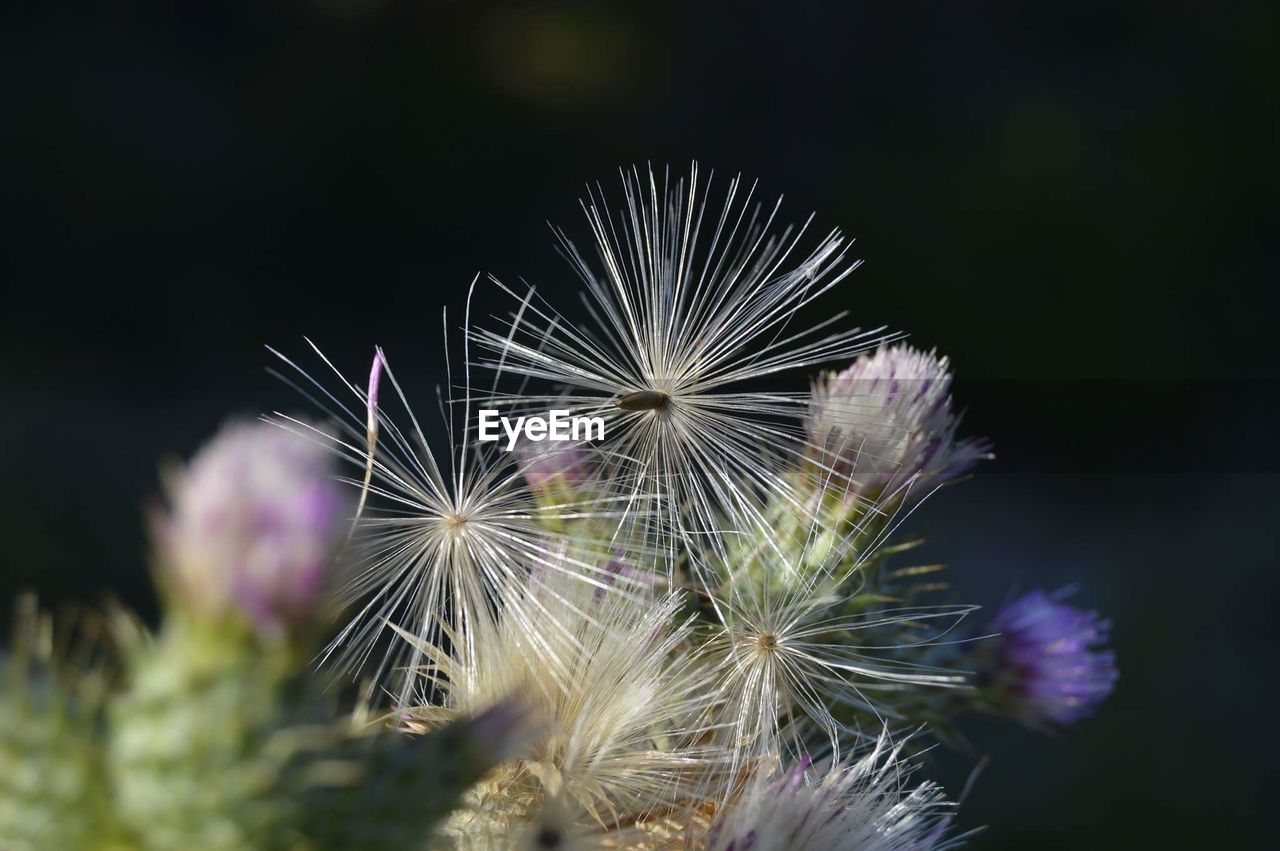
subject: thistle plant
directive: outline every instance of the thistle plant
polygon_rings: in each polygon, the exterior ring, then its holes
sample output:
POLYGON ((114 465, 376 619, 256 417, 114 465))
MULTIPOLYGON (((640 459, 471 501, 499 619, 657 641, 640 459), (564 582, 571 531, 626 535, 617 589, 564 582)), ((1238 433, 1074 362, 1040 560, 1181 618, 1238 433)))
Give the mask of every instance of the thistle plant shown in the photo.
POLYGON ((118 609, 105 618, 82 616, 75 631, 39 614, 30 598, 20 603, 18 638, 4 660, 0 745, 0 848, 11 849, 111 849, 115 851, 168 851, 172 849, 419 849, 459 796, 486 769, 518 748, 529 730, 521 704, 506 700, 426 736, 402 734, 362 704, 338 706, 306 671, 338 571, 336 556, 351 518, 345 492, 332 476, 329 452, 273 426, 259 423, 230 425, 168 482, 169 506, 154 513, 155 574, 166 614, 154 633, 118 609))
POLYGON ((919 750, 968 714, 987 713, 1039 727, 1071 725, 1095 709, 1117 681, 1105 620, 1036 591, 974 625, 976 605, 956 601, 934 565, 901 564, 912 510, 992 457, 985 440, 960 437, 948 359, 907 346, 891 333, 843 328, 842 313, 810 326, 804 319, 856 269, 843 236, 775 226, 779 205, 757 206, 754 188, 735 178, 723 189, 695 168, 686 179, 624 171, 620 210, 596 187, 584 205, 594 252, 556 231, 585 292, 591 322, 572 321, 534 290, 473 282, 461 331, 462 379, 440 393, 442 417, 419 417, 380 348, 365 378, 348 378, 313 345, 317 371, 279 352, 281 375, 315 405, 310 418, 276 413, 263 422, 230 426, 167 482, 168 506, 153 513, 154 566, 165 614, 155 630, 114 614, 111 665, 32 665, 33 617, 5 663, 0 762, 0 847, 139 849, 684 849, 758 851, 944 849, 964 843, 963 814, 918 769, 919 750), (604 434, 560 441, 543 429, 505 447, 480 435, 479 409, 532 416, 553 408, 602 418, 604 434), (510 312, 471 321, 478 286, 510 299, 510 312), (41 771, 62 778, 56 790, 32 792, 41 771), (808 376, 809 393, 786 389, 808 376))
POLYGON ((193 847, 238 849, 254 841, 267 848, 287 848, 296 842, 302 818, 289 770, 297 750, 313 746, 300 733, 306 708, 289 705, 289 681, 299 665, 293 641, 322 601, 339 535, 345 494, 329 479, 327 454, 285 433, 251 423, 229 426, 169 483, 170 508, 156 518, 157 575, 171 612, 158 636, 133 636, 126 663, 130 683, 110 708, 112 731, 109 750, 119 816, 146 848, 193 847))

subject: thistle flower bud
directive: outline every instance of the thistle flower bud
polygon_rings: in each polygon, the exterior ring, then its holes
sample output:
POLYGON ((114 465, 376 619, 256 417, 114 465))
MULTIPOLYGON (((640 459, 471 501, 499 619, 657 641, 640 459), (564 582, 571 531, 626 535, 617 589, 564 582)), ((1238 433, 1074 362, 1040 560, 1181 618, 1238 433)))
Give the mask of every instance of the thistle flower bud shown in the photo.
POLYGON ((577 443, 553 443, 548 441, 538 442, 522 439, 517 444, 514 450, 516 462, 530 487, 536 492, 542 493, 555 489, 562 489, 569 493, 583 484, 592 474, 591 453, 587 446, 577 443))
POLYGON ((259 634, 275 635, 310 618, 325 598, 347 510, 341 487, 330 475, 330 454, 325 447, 277 427, 260 423, 237 423, 226 426, 168 486, 171 508, 156 524, 156 539, 165 583, 189 611, 206 619, 237 615, 248 621, 259 634))
POLYGON ((860 357, 842 372, 826 372, 814 382, 807 424, 815 463, 831 471, 861 497, 876 498, 893 484, 901 486, 917 475, 925 479, 912 489, 930 488, 964 473, 980 460, 992 457, 984 440, 954 440, 959 418, 953 413, 950 389, 952 377, 948 359, 904 345, 893 345, 860 357))
POLYGON ((1089 715, 1095 706, 1110 694, 1118 677, 1114 652, 1106 648, 1110 624, 1096 613, 1085 611, 1060 603, 1042 590, 1035 590, 1002 609, 992 624, 993 631, 999 632, 998 647, 993 657, 990 688, 1000 711, 1033 725, 1046 723, 1069 724, 1089 715))

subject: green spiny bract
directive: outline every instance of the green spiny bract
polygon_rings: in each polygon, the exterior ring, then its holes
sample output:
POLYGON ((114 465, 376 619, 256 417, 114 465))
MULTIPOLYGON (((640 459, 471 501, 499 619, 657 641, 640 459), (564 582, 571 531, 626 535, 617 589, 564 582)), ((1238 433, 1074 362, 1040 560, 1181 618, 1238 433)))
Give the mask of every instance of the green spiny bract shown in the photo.
POLYGON ((104 666, 79 656, 83 652, 94 653, 91 645, 73 639, 74 649, 59 647, 61 636, 55 634, 51 617, 38 615, 34 598, 24 598, 19 605, 14 648, 0 662, 0 807, 0 847, 10 851, 44 851, 48 849, 107 849, 116 837, 106 791, 102 738, 102 700, 109 677, 104 666))
POLYGON ((416 851, 426 846, 435 823, 449 811, 463 791, 518 741, 520 716, 513 708, 501 706, 477 719, 454 724, 426 736, 413 736, 378 725, 357 724, 350 716, 322 714, 326 701, 296 676, 297 658, 286 645, 263 646, 246 633, 212 630, 175 617, 154 641, 136 640, 128 661, 129 686, 111 706, 110 776, 118 814, 139 848, 149 851, 196 849, 203 851, 338 851, 357 848, 372 851, 416 851))
POLYGON ((311 744, 287 716, 286 687, 291 665, 281 650, 265 650, 246 638, 228 641, 224 635, 181 621, 174 621, 153 641, 141 640, 128 659, 129 688, 111 705, 110 769, 118 813, 141 848, 151 851, 196 848, 218 851, 251 848, 265 850, 306 848, 300 828, 304 816, 291 793, 289 769, 300 749, 311 744))

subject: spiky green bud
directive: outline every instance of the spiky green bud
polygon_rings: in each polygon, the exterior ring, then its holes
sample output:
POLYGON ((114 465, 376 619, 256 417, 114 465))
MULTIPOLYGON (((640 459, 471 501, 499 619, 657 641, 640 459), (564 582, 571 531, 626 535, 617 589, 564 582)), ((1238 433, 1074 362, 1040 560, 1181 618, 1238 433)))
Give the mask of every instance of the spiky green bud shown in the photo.
POLYGON ((102 740, 102 705, 108 679, 106 666, 92 660, 93 648, 80 637, 61 647, 51 617, 37 613, 34 597, 20 600, 14 646, 0 662, 0 847, 8 851, 46 851, 50 849, 105 849, 117 835, 110 812, 102 740))

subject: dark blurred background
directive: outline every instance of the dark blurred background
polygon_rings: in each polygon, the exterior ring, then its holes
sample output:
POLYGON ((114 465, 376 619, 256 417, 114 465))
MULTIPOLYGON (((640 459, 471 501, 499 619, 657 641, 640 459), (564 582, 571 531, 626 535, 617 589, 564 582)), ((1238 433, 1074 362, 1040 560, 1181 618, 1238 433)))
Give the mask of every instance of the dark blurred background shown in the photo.
POLYGON ((34 586, 46 600, 100 601, 109 591, 151 613, 142 518, 162 458, 186 456, 229 415, 304 408, 291 391, 266 374, 268 343, 301 356, 306 334, 357 376, 379 342, 427 406, 441 377, 441 304, 457 306, 476 271, 529 280, 563 304, 576 284, 553 248, 547 219, 586 237, 576 200, 589 180, 616 187, 618 166, 649 162, 759 177, 764 198, 786 192, 785 214, 851 233, 866 264, 831 303, 865 326, 889 325, 952 355, 968 433, 990 435, 1000 456, 973 480, 940 495, 912 522, 929 540, 925 558, 949 561, 958 596, 997 605, 1013 591, 1080 583, 1073 602, 1112 614, 1123 680, 1095 718, 1053 738, 989 723, 968 726, 977 753, 942 755, 939 769, 955 794, 980 753, 992 758, 965 804, 964 825, 990 824, 974 848, 1276 848, 1268 782, 1277 767, 1274 733, 1277 576, 1277 241, 1280 72, 1275 5, 1109 2, 684 4, 395 2, 374 0, 57 4, 8 0, 0 9, 0 495, 1 592, 34 586))

